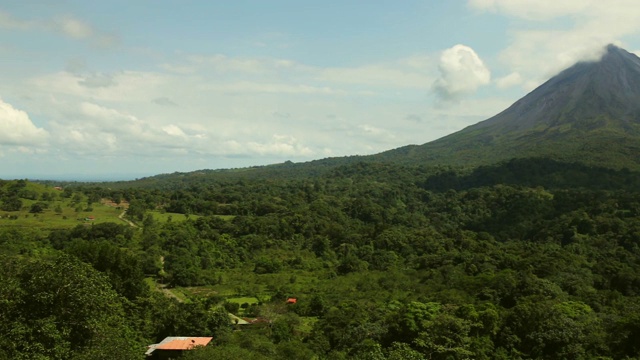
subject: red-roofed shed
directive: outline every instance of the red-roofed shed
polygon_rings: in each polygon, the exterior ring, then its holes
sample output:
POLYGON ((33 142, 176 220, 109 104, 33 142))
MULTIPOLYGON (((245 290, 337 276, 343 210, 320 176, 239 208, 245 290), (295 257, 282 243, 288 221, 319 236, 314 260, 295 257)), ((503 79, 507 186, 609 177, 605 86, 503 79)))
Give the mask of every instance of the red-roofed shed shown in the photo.
POLYGON ((161 343, 150 345, 145 355, 150 359, 168 359, 176 357, 182 352, 187 350, 191 350, 195 347, 208 345, 212 338, 213 337, 167 337, 161 343))
POLYGON ((286 301, 287 304, 296 304, 297 302, 297 298, 288 298, 286 301))

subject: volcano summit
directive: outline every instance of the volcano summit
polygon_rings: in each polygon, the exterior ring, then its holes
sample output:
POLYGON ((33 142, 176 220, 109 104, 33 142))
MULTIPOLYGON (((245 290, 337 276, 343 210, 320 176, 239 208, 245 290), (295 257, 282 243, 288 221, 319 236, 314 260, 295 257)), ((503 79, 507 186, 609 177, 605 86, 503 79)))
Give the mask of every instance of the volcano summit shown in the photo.
POLYGON ((640 58, 614 45, 608 45, 602 58, 595 62, 580 62, 558 74, 497 115, 445 137, 420 146, 412 145, 388 151, 374 156, 380 159, 404 162, 418 162, 430 164, 475 165, 489 164, 513 158, 536 157, 546 157, 566 162, 575 162, 617 168, 640 169, 640 58))

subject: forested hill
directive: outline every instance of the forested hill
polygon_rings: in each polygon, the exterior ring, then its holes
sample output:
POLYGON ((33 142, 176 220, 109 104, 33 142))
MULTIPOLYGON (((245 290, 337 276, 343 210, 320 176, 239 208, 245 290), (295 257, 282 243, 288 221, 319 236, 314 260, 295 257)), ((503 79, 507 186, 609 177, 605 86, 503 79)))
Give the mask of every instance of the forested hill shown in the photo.
MULTIPOLYGON (((413 165, 384 162, 375 162, 365 157, 350 157, 339 163, 321 161, 301 164, 289 163, 278 165, 231 170, 205 170, 183 173, 166 174, 129 181, 102 183, 68 183, 72 185, 87 187, 96 186, 114 189, 127 189, 131 188, 165 190, 177 190, 229 182, 248 181, 308 181, 329 177, 361 176, 376 177, 383 181, 418 181, 424 183, 431 190, 461 189, 499 184, 504 184, 561 189, 577 188, 600 189, 605 190, 626 189, 631 190, 640 188, 640 173, 625 168, 618 170, 605 167, 590 166, 579 162, 567 163, 547 158, 529 158, 513 159, 490 165, 475 167, 413 165), (412 174, 409 179, 397 174, 412 174)), ((47 182, 55 185, 59 182, 47 182)))
POLYGON ((0 267, 0 359, 39 358, 66 359, 140 359, 146 346, 169 336, 215 336, 212 346, 185 354, 184 359, 487 359, 628 359, 640 357, 640 197, 637 172, 562 163, 547 159, 524 159, 473 169, 358 162, 328 169, 322 174, 293 178, 211 177, 207 174, 170 175, 149 187, 88 184, 65 185, 62 190, 23 181, 0 182, 0 260, 9 266, 0 267), (86 217, 105 202, 128 205, 127 217, 136 224, 90 221, 86 217), (256 325, 238 325, 226 316, 230 312, 240 317, 260 319, 256 325), (58 219, 49 226, 41 226, 50 219, 58 219), (289 298, 296 298, 296 304, 284 303, 289 298))

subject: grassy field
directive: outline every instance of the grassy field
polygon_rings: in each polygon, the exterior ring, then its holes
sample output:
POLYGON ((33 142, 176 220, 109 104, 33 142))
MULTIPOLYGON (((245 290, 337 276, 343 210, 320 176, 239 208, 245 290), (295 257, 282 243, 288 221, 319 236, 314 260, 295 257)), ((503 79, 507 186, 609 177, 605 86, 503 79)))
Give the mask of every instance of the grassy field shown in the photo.
MULTIPOLYGON (((47 202, 48 207, 39 213, 30 213, 31 206, 40 201, 22 199, 23 205, 21 211, 0 211, 0 226, 7 227, 28 227, 46 230, 60 229, 73 227, 79 224, 87 224, 112 222, 125 224, 126 222, 118 217, 123 213, 123 208, 101 203, 92 204, 90 208, 87 208, 87 204, 82 202, 75 202, 69 199, 56 200, 47 202)), ((162 213, 159 211, 152 211, 151 213, 156 220, 161 222, 174 221, 185 221, 188 219, 196 219, 200 216, 194 215, 185 216, 184 214, 172 213, 162 213)))
POLYGON ((255 304, 259 303, 259 300, 255 297, 235 297, 233 298, 227 298, 226 300, 229 302, 241 304, 246 303, 250 304, 255 304))
POLYGON ((157 210, 149 211, 148 214, 151 214, 157 222, 180 221, 185 221, 188 219, 194 220, 200 217, 197 215, 188 215, 177 213, 164 212, 157 210))
MULTIPOLYGON (((196 215, 187 215, 179 213, 164 212, 159 210, 155 210, 147 212, 152 215, 155 220, 159 222, 178 221, 195 220, 202 216, 196 215)), ((214 215, 226 221, 232 221, 236 216, 228 215, 214 215)))
POLYGON ((32 227, 43 229, 54 229, 74 227, 79 224, 92 223, 117 222, 124 222, 117 217, 122 213, 122 210, 109 206, 101 204, 92 204, 91 208, 87 209, 86 202, 79 207, 67 199, 48 202, 48 208, 39 213, 30 213, 31 205, 39 201, 31 200, 23 200, 23 208, 19 211, 0 211, 0 226, 32 227), (54 211, 57 207, 60 211, 54 211))

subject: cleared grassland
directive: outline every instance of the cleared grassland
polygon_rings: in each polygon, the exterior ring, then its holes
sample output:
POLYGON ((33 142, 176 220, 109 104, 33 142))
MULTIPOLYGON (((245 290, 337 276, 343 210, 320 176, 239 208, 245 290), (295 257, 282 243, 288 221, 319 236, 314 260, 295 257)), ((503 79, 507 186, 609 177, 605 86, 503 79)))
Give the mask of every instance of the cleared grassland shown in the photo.
POLYGON ((113 222, 123 222, 117 217, 122 213, 121 209, 97 203, 88 208, 86 202, 80 206, 73 204, 68 200, 57 200, 47 202, 48 207, 39 213, 30 213, 31 205, 40 201, 32 200, 23 200, 23 205, 21 211, 0 211, 0 226, 15 227, 27 227, 43 229, 57 229, 73 227, 79 224, 83 224, 113 222), (60 211, 54 211, 57 207, 60 211))

